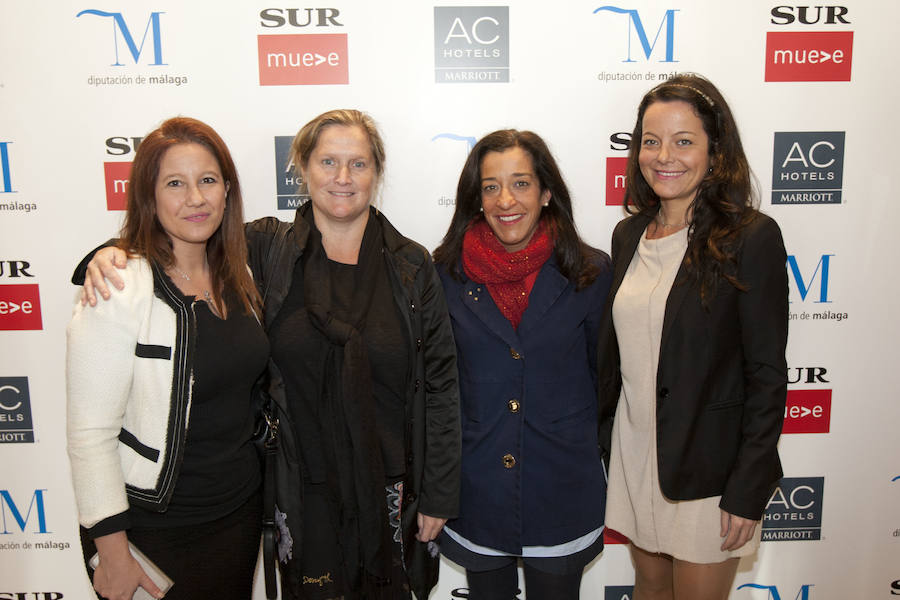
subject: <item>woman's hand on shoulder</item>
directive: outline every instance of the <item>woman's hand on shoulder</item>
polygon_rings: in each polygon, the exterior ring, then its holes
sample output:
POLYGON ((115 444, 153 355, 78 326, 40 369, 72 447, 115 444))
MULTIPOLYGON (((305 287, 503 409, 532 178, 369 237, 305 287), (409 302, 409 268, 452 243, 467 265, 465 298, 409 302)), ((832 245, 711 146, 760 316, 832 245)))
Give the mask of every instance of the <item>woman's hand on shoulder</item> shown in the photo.
POLYGON ((100 554, 100 562, 94 572, 93 581, 93 587, 100 595, 109 600, 131 600, 137 587, 142 587, 155 598, 162 598, 163 594, 141 567, 128 548, 127 538, 124 530, 109 535, 100 537, 95 540, 100 554))
POLYGON ((723 551, 733 551, 739 549, 752 539, 756 528, 759 522, 732 514, 720 509, 721 516, 720 520, 721 524, 720 535, 724 539, 720 549, 723 551))
POLYGON ((94 307, 97 302, 97 292, 105 300, 109 300, 110 294, 108 283, 112 284, 115 288, 120 290, 124 289, 124 281, 116 269, 125 269, 127 262, 127 255, 123 249, 110 246, 98 250, 88 264, 85 280, 82 290, 81 305, 89 304, 94 307))

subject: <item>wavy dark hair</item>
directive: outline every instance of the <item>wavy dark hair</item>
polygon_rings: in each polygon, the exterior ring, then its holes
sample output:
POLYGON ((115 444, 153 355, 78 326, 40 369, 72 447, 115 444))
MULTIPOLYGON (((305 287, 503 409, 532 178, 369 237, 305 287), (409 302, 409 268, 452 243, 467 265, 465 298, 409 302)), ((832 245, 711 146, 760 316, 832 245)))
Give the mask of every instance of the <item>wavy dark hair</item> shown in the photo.
POLYGON ((540 191, 549 190, 551 195, 549 204, 541 210, 541 218, 555 242, 554 253, 559 270, 568 280, 576 282, 576 289, 580 290, 590 285, 599 273, 599 268, 591 261, 596 251, 581 240, 574 224, 570 194, 554 158, 543 139, 534 132, 508 129, 493 132, 480 139, 470 152, 459 178, 454 213, 449 228, 440 245, 433 253, 435 262, 445 266, 450 274, 457 280, 463 280, 461 268, 463 238, 470 225, 477 219, 483 219, 481 192, 481 166, 484 156, 491 152, 501 152, 518 146, 530 156, 540 187, 540 191))
POLYGON ((710 81, 696 74, 682 74, 673 77, 651 89, 643 98, 639 106, 628 157, 625 208, 630 214, 641 213, 652 217, 658 213, 660 200, 642 176, 638 159, 641 148, 643 118, 648 107, 654 103, 682 101, 688 103, 701 122, 708 139, 710 171, 701 183, 690 207, 689 242, 686 257, 687 275, 698 283, 704 305, 722 278, 741 291, 747 289, 734 274, 743 229, 755 219, 757 212, 754 206, 757 196, 749 166, 731 110, 721 93, 710 81))
POLYGON ((227 290, 235 292, 246 313, 261 308, 261 299, 247 267, 247 249, 244 231, 242 195, 235 165, 224 141, 210 126, 198 120, 185 117, 175 117, 167 120, 143 138, 136 152, 126 193, 127 208, 118 246, 131 255, 138 255, 165 268, 175 264, 171 240, 159 221, 156 211, 155 187, 163 157, 168 150, 176 145, 194 143, 205 147, 216 159, 227 187, 223 219, 220 226, 207 241, 206 250, 210 270, 213 296, 217 305, 221 305, 222 294, 227 290))

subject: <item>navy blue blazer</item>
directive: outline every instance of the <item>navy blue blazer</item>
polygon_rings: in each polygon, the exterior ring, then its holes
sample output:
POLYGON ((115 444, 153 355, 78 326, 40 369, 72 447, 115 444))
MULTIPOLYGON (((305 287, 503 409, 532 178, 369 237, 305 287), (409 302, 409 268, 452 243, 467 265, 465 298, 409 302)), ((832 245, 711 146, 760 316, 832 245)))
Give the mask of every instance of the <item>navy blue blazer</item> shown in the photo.
MULTIPOLYGON (((785 354, 788 325, 788 294, 785 250, 779 226, 769 217, 757 212, 757 218, 743 231, 734 275, 747 288, 744 292, 723 281, 704 308, 696 283, 686 280, 683 261, 666 303, 657 373, 657 459, 660 487, 665 497, 677 501, 721 495, 720 507, 729 513, 758 521, 782 472, 777 446, 785 408, 787 377, 785 354)), ((615 331, 611 313, 616 293, 651 217, 641 214, 623 220, 614 229, 612 247, 614 276, 600 339, 600 413, 607 417, 614 414, 621 387, 617 336, 628 333, 615 331)), ((610 429, 601 432, 601 444, 608 451, 610 429)))
POLYGON ((474 543, 518 555, 524 546, 561 544, 601 527, 605 511, 605 477, 598 446, 595 359, 600 321, 611 278, 608 255, 598 251, 595 261, 602 269, 594 284, 580 291, 560 273, 552 256, 539 272, 517 331, 502 314, 483 285, 470 280, 459 282, 438 266, 448 305, 457 347, 462 421, 462 470, 459 517, 447 523, 452 529, 474 543))

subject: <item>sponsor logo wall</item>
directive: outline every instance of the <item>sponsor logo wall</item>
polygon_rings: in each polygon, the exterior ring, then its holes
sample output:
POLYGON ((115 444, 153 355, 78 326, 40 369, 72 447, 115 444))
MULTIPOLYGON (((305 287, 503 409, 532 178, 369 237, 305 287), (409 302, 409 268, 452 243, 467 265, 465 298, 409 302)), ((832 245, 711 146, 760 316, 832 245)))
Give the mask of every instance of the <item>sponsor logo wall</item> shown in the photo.
MULTIPOLYGON (((432 249, 441 241, 453 212, 459 171, 476 140, 496 128, 515 127, 541 133, 556 155, 573 197, 576 224, 589 244, 608 251, 612 229, 623 216, 626 162, 638 104, 644 92, 679 72, 700 71, 719 85, 734 111, 758 186, 760 209, 777 220, 786 242, 790 321, 787 400, 780 450, 785 476, 773 491, 760 526, 764 542, 755 557, 742 560, 729 600, 815 600, 900 596, 896 559, 900 537, 900 438, 896 436, 900 318, 896 316, 898 236, 893 233, 897 202, 892 176, 900 161, 890 118, 900 93, 887 43, 900 16, 900 3, 856 0, 817 5, 689 0, 650 2, 476 3, 349 0, 320 4, 130 2, 118 4, 65 0, 47 8, 7 1, 0 11, 0 346, 0 598, 92 598, 80 555, 76 515, 65 448, 65 330, 77 291, 68 281, 82 255, 116 234, 121 224, 132 161, 144 135, 165 118, 179 114, 200 118, 215 127, 230 147, 240 174, 247 220, 271 215, 288 220, 305 197, 288 152, 293 135, 306 121, 327 109, 350 107, 370 111, 384 132, 388 161, 377 204, 403 233, 432 249)), ((581 594, 585 600, 630 600, 634 576, 625 537, 606 531, 606 550, 586 571, 581 594)), ((464 573, 445 560, 432 600, 468 597, 464 573)), ((263 598, 261 580, 253 598, 263 598)))

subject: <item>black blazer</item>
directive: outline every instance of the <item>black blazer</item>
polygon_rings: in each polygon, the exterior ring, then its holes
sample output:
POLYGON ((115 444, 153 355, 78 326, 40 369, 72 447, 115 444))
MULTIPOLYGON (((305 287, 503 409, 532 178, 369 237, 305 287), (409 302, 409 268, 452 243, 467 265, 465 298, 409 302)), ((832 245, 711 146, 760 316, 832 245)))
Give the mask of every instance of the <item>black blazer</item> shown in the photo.
MULTIPOLYGON (((686 279, 683 261, 666 303, 657 376, 657 455, 660 486, 664 496, 673 500, 686 500, 721 495, 720 507, 729 513, 758 521, 782 471, 776 446, 781 430, 786 401, 787 369, 785 358, 788 322, 788 292, 785 249, 779 227, 772 219, 760 213, 743 232, 735 276, 747 289, 743 292, 722 281, 705 309, 701 304, 698 284, 686 279)), ((600 334, 599 358, 600 445, 609 452, 612 421, 621 388, 618 345, 612 318, 613 301, 651 216, 634 215, 618 223, 612 237, 613 280, 600 334)))

